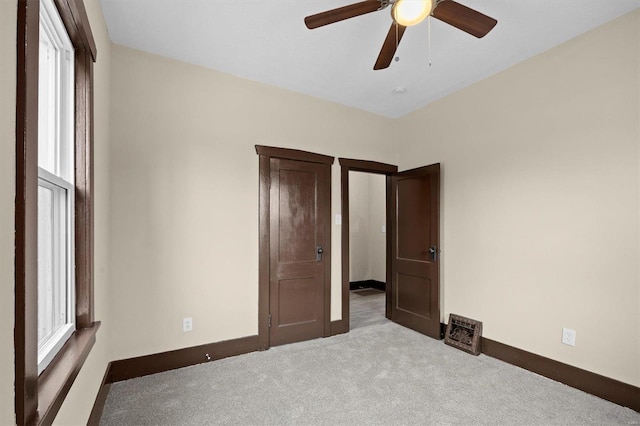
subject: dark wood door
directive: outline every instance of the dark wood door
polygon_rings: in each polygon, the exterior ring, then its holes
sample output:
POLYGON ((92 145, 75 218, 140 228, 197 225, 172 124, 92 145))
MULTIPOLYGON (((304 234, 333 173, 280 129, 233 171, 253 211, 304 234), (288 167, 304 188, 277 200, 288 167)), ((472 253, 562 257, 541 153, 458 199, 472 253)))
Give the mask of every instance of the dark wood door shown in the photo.
POLYGON ((270 279, 269 298, 270 320, 270 345, 279 345, 325 336, 325 324, 328 319, 328 274, 325 269, 328 254, 330 215, 330 166, 325 164, 270 158, 270 279))
POLYGON ((392 228, 391 303, 391 317, 393 321, 434 338, 440 339, 439 282, 439 198, 440 164, 427 166, 402 172, 392 176, 391 183, 392 228))

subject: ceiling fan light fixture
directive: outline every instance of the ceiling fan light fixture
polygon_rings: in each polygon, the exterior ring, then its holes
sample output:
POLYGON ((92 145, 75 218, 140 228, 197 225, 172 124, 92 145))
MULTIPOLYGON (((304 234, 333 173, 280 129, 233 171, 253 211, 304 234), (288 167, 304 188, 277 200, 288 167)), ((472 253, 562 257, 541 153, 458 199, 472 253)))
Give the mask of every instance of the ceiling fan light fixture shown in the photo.
POLYGON ((433 10, 435 1, 433 0, 397 0, 392 7, 391 14, 395 22, 406 27, 415 25, 421 22, 431 14, 433 10))

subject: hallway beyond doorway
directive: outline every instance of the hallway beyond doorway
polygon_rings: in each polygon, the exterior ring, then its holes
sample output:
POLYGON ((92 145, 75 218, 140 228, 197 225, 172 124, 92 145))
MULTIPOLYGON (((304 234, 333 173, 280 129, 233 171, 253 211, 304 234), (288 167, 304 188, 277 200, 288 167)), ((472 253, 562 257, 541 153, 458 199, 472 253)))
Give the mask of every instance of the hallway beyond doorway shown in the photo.
POLYGON ((379 290, 370 288, 350 290, 350 320, 351 330, 362 327, 389 322, 385 315, 386 292, 379 290))

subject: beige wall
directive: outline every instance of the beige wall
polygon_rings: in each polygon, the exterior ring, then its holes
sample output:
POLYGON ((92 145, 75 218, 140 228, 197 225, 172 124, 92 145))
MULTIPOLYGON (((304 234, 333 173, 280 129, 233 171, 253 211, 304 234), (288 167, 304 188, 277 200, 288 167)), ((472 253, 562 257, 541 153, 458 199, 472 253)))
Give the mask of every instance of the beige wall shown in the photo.
POLYGON ((14 232, 15 172, 15 117, 16 53, 16 31, 17 1, 4 1, 0 2, 0 70, 0 425, 15 423, 14 396, 14 352, 13 347, 14 305, 14 232))
POLYGON ((385 176, 359 172, 349 172, 349 183, 350 255, 350 281, 374 280, 384 282, 386 281, 385 271, 386 263, 386 240, 381 228, 386 222, 386 197, 385 176))
MULTIPOLYGON (((387 142, 393 135, 392 121, 335 104, 122 47, 114 46, 110 167, 111 203, 111 278, 110 297, 115 303, 111 307, 110 352, 115 359, 257 334, 258 315, 258 158, 254 148, 255 144, 294 148, 330 155, 384 161, 395 158, 394 146, 387 142), (182 317, 192 317, 194 331, 182 333, 182 317)), ((332 319, 340 319, 340 226, 332 225, 332 319)), ((335 162, 332 171, 332 205, 334 215, 340 211, 339 165, 335 162)))
POLYGON ((386 179, 385 175, 369 174, 370 188, 370 213, 371 235, 371 279, 382 282, 386 282, 386 179), (385 233, 381 232, 383 224, 385 227, 385 233))
POLYGON ((64 402, 53 424, 64 425, 79 425, 86 424, 107 366, 110 360, 108 337, 111 324, 108 309, 109 296, 108 291, 110 277, 108 259, 110 241, 108 228, 109 222, 109 157, 110 125, 111 45, 99 0, 84 0, 98 52, 97 61, 94 66, 94 171, 95 220, 94 227, 95 265, 95 319, 103 323, 97 335, 97 341, 64 402))
POLYGON ((349 228, 350 238, 349 244, 350 252, 350 274, 349 278, 350 282, 367 280, 371 279, 371 258, 370 254, 371 240, 370 205, 370 183, 368 174, 357 172, 349 172, 349 218, 350 224, 349 228))
POLYGON ((634 12, 448 97, 399 120, 399 165, 402 170, 439 161, 442 165, 442 282, 443 319, 453 312, 483 321, 486 337, 629 383, 640 386, 640 333, 638 327, 640 314, 639 231, 639 12, 634 12), (562 326, 577 330, 577 346, 571 347, 560 343, 562 326))

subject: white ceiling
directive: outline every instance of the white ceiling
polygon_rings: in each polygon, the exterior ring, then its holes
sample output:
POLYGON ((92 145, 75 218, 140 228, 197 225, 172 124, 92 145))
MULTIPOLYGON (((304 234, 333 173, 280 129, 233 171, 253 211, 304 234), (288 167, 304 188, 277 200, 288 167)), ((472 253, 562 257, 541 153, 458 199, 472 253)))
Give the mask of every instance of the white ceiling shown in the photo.
MULTIPOLYGON (((478 39, 435 19, 431 19, 431 67, 428 66, 428 25, 426 21, 407 30, 396 54, 400 59, 385 70, 373 71, 373 66, 391 23, 389 8, 313 30, 305 28, 303 17, 360 1, 349 0, 101 0, 111 40, 115 43, 328 100, 389 117, 399 117, 639 7, 639 0, 457 0, 461 3, 499 20, 497 26, 484 38, 478 39), (404 94, 393 93, 396 88, 406 89, 404 94)), ((598 60, 598 51, 593 51, 594 62, 598 60)))

